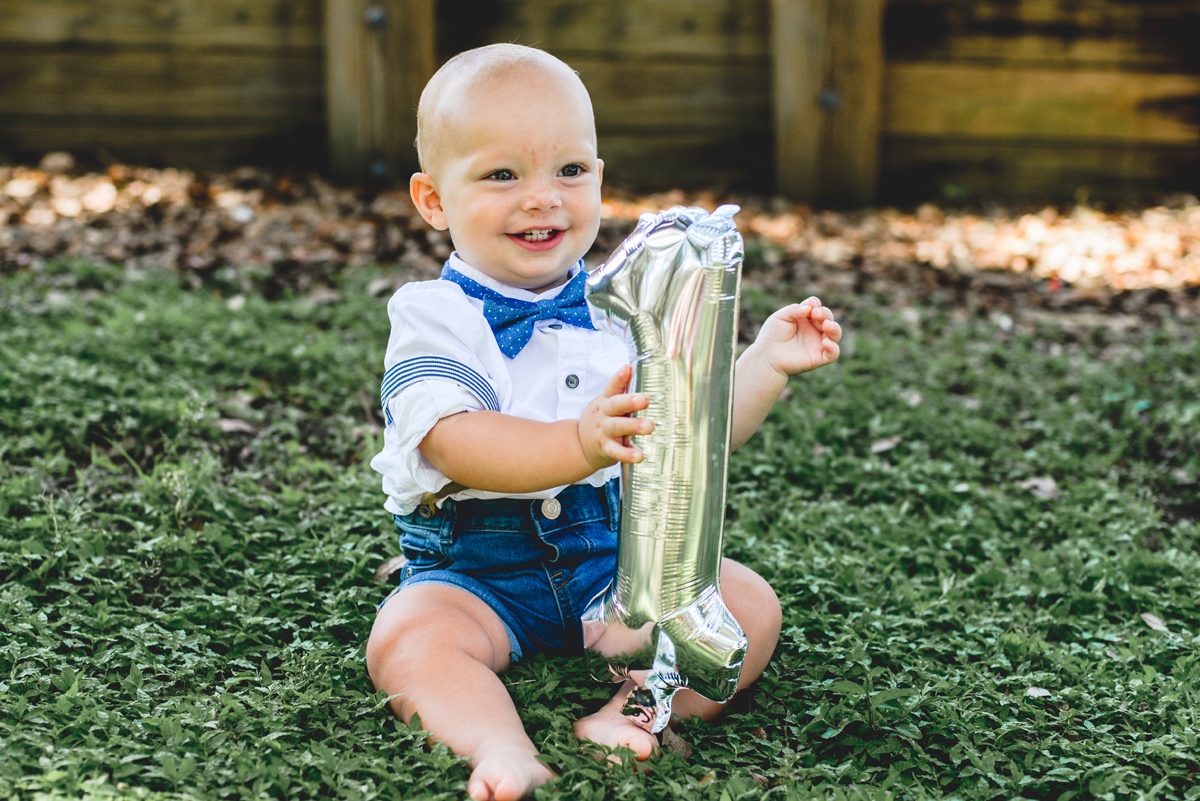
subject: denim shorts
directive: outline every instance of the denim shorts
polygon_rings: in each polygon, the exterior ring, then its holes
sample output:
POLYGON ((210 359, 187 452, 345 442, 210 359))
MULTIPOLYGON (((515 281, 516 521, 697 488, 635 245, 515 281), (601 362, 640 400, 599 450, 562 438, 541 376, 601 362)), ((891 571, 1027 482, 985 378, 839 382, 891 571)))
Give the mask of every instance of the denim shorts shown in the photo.
POLYGON ((401 582, 383 603, 407 587, 427 582, 458 587, 483 600, 505 623, 514 659, 528 658, 537 653, 574 654, 583 650, 580 616, 592 600, 607 588, 615 572, 619 510, 619 481, 615 479, 602 486, 570 485, 555 498, 558 504, 544 504, 541 499, 447 500, 427 518, 418 511, 394 518, 406 559, 401 582))

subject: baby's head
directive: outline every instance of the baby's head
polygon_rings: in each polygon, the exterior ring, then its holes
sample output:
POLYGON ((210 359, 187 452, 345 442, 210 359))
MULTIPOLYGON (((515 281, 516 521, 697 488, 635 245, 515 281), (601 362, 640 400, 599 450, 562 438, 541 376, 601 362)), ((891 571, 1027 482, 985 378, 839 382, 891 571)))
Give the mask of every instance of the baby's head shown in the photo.
POLYGON ((422 216, 437 229, 448 229, 460 257, 468 264, 504 284, 538 291, 560 285, 594 241, 600 221, 600 188, 603 164, 597 157, 595 129, 589 95, 577 75, 560 60, 542 51, 517 45, 497 44, 461 53, 445 63, 422 92, 419 106, 417 145, 422 171, 411 178, 411 195, 422 216))

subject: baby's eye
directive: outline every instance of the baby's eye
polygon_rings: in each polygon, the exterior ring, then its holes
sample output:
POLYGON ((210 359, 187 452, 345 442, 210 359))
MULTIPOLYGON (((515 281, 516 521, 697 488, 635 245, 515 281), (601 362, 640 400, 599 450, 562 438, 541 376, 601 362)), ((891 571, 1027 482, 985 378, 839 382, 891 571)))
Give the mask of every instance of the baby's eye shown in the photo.
POLYGON ((560 171, 560 175, 566 177, 576 177, 582 174, 584 170, 582 166, 578 164, 570 164, 563 167, 560 171))
POLYGON ((508 169, 500 169, 488 175, 487 178, 499 181, 507 181, 514 180, 516 176, 508 169))

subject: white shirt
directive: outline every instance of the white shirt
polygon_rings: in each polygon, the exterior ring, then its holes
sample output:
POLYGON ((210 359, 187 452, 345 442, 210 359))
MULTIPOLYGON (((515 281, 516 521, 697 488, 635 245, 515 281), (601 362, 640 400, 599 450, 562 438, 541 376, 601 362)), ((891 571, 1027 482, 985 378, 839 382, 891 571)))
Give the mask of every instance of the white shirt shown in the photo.
MULTIPOLYGON (((487 409, 544 423, 578 418, 618 369, 630 361, 624 341, 609 333, 579 328, 557 320, 536 321, 530 342, 511 360, 501 352, 483 312, 483 301, 468 297, 456 283, 444 280, 407 283, 394 294, 387 306, 392 329, 385 357, 386 424, 383 449, 370 463, 381 475, 386 509, 394 514, 411 514, 426 492, 437 492, 451 482, 420 453, 418 446, 439 419, 456 413, 487 409)), ((534 301, 555 297, 563 286, 539 294, 499 283, 451 255, 450 267, 491 290, 512 298, 534 301)), ((448 496, 454 499, 512 497, 549 499, 565 488, 560 485, 543 491, 514 495, 470 489, 448 496)), ((621 473, 619 464, 596 472, 579 483, 600 486, 621 473)), ((571 278, 582 268, 578 265, 571 270, 571 278)))

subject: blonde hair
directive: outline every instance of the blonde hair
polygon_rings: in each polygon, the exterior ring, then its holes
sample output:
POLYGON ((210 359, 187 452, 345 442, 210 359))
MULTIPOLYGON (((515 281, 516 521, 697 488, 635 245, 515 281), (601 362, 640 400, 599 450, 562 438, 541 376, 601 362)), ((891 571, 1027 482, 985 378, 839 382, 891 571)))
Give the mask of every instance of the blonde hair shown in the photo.
POLYGON ((429 173, 436 163, 441 149, 441 139, 444 132, 444 111, 440 109, 442 99, 450 89, 460 94, 479 84, 524 69, 531 69, 557 75, 569 82, 574 82, 587 96, 587 91, 577 73, 555 56, 535 48, 517 44, 497 43, 462 52, 449 59, 433 76, 422 91, 417 112, 417 135, 414 141, 422 171, 429 173))

